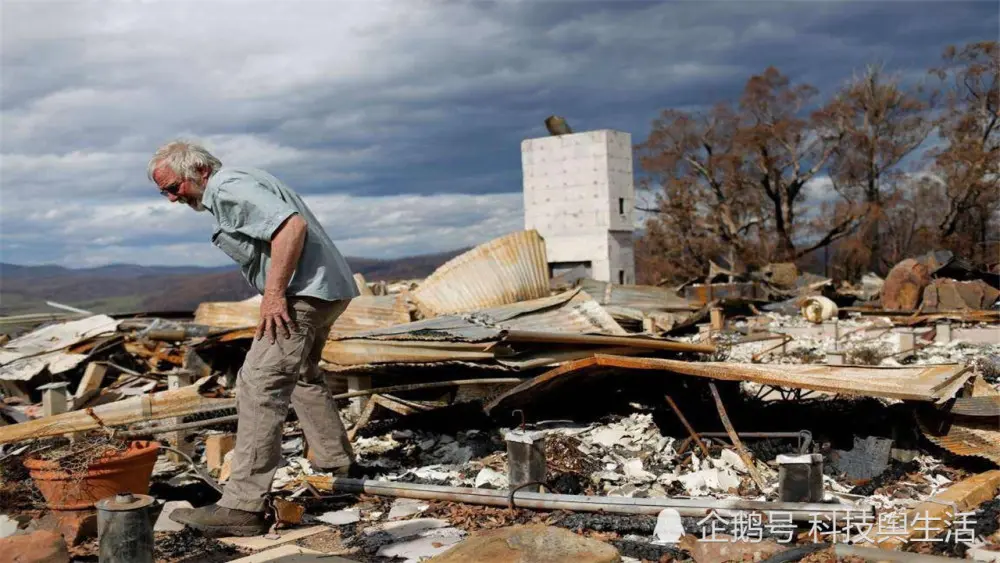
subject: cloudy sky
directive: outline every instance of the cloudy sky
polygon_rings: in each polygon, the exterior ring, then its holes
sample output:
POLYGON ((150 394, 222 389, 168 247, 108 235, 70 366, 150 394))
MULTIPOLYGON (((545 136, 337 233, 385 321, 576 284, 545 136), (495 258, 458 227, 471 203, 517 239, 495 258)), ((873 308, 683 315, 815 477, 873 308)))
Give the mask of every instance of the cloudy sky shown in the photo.
POLYGON ((2 95, 0 99, 0 250, 2 262, 88 266, 125 262, 153 265, 226 265, 228 259, 208 243, 212 217, 163 200, 144 176, 148 156, 164 141, 180 136, 202 141, 226 163, 266 168, 300 191, 347 256, 394 257, 470 246, 522 227, 520 140, 546 135, 542 120, 553 113, 565 116, 575 130, 610 128, 630 132, 637 144, 648 134, 650 121, 664 108, 695 108, 737 96, 748 76, 772 65, 827 92, 877 59, 905 77, 920 78, 946 45, 998 37, 998 2, 863 1, 843 2, 684 1, 680 2, 514 0, 495 3, 442 0, 356 1, 90 1, 4 0, 2 6, 2 95))

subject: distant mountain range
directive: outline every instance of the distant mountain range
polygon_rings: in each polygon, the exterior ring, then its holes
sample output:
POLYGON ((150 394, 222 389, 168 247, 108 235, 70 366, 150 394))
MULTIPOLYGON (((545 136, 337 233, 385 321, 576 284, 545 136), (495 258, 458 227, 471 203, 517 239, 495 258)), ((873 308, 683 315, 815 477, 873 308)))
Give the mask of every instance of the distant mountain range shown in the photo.
MULTIPOLYGON (((225 301, 245 299, 255 294, 236 267, 200 267, 186 266, 170 267, 115 264, 92 268, 76 269, 53 265, 29 266, 0 263, 0 316, 33 313, 55 313, 60 311, 45 304, 48 300, 95 312, 109 313, 156 312, 179 312, 194 311, 200 303, 207 301, 225 301)), ((465 248, 447 252, 394 259, 346 258, 353 271, 361 274, 369 281, 394 281, 426 277, 443 263, 469 249, 465 248)))

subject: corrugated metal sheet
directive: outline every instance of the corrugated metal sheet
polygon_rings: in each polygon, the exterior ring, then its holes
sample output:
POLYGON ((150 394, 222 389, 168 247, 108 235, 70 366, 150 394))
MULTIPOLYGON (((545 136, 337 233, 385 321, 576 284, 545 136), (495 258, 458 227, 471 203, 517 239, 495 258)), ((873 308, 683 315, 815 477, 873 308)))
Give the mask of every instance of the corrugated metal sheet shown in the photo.
MULTIPOLYGON (((332 333, 347 334, 359 332, 410 322, 410 315, 407 307, 405 294, 381 296, 364 295, 354 298, 344 312, 333 325, 332 333)), ((260 296, 246 300, 237 302, 208 302, 200 304, 195 315, 195 323, 221 328, 242 328, 256 325, 259 317, 260 296)))
POLYGON ((915 366, 902 368, 787 364, 744 364, 717 362, 689 362, 658 358, 595 355, 594 357, 571 362, 551 370, 505 393, 486 408, 515 408, 530 401, 534 395, 547 392, 594 372, 611 368, 662 371, 721 380, 750 381, 780 387, 807 389, 853 395, 936 402, 947 400, 963 382, 973 375, 972 370, 960 365, 915 366))
POLYGON ((975 424, 971 421, 965 422, 956 422, 947 427, 945 432, 935 431, 934 427, 925 416, 917 415, 917 422, 923 434, 933 443, 957 455, 982 457, 1000 465, 1000 431, 994 418, 985 424, 975 424))
POLYGON ((628 334, 603 307, 598 304, 589 294, 582 290, 568 292, 549 298, 534 300, 539 303, 551 301, 569 294, 571 298, 562 305, 551 305, 537 309, 534 313, 502 318, 504 310, 516 310, 518 304, 484 311, 488 315, 496 315, 498 319, 498 326, 505 329, 523 331, 557 332, 587 334, 622 335, 628 334))
POLYGON ((365 340, 378 342, 391 341, 470 342, 485 342, 495 340, 499 333, 500 329, 482 324, 476 324, 467 318, 459 316, 442 316, 398 325, 350 334, 343 334, 331 335, 331 340, 365 340))
POLYGON ((698 310, 701 305, 693 303, 679 295, 674 291, 666 288, 644 285, 622 285, 591 279, 583 279, 577 284, 601 304, 645 311, 657 310, 662 311, 668 311, 672 310, 687 311, 698 310))
POLYGON ((408 323, 411 320, 404 293, 395 295, 379 296, 362 295, 353 299, 345 311, 335 322, 332 327, 331 333, 346 334, 366 331, 376 328, 408 323))
POLYGON ((344 338, 378 340, 402 340, 480 342, 496 340, 502 330, 537 330, 551 332, 607 334, 612 335, 627 335, 626 331, 585 292, 575 289, 553 296, 484 309, 468 314, 448 315, 345 335, 344 338))
POLYGON ((549 294, 549 275, 544 241, 535 230, 516 232, 490 241, 452 259, 440 267, 414 290, 412 297, 426 317, 476 311, 486 308, 539 298, 549 294))
POLYGON ((324 348, 324 360, 341 365, 353 365, 361 363, 426 362, 453 360, 493 360, 495 355, 486 349, 497 342, 504 330, 534 330, 558 333, 624 335, 628 334, 585 292, 577 289, 554 296, 481 310, 467 315, 448 315, 354 334, 332 337, 324 348))
POLYGON ((915 413, 915 417, 922 432, 931 442, 955 454, 982 457, 1000 465, 1000 392, 979 376, 973 381, 972 396, 959 398, 937 409, 920 409, 915 413))

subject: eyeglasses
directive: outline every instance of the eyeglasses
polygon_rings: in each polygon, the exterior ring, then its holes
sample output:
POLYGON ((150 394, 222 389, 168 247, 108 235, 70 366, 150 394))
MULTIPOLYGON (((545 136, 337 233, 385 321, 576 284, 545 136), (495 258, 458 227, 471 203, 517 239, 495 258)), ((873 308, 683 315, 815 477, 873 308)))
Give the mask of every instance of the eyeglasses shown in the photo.
POLYGON ((176 182, 176 183, 160 188, 160 194, 165 197, 169 195, 177 196, 182 182, 176 182))

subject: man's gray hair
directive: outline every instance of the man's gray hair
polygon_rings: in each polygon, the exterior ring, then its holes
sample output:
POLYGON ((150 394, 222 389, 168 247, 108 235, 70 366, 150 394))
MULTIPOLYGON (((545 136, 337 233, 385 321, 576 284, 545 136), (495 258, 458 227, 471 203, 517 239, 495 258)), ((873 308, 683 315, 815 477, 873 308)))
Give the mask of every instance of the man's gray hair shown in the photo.
POLYGON ((186 179, 196 179, 200 176, 199 172, 207 167, 210 171, 210 176, 216 172, 222 165, 221 161, 200 145, 185 141, 177 140, 168 143, 160 147, 149 161, 147 168, 147 174, 150 180, 153 181, 153 172, 162 165, 166 165, 178 175, 186 179))

